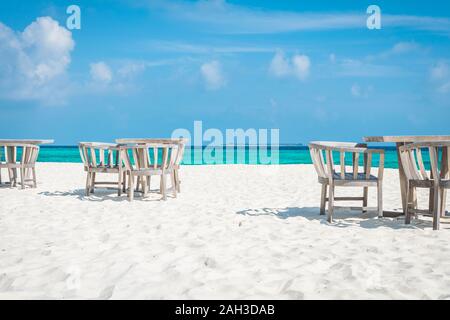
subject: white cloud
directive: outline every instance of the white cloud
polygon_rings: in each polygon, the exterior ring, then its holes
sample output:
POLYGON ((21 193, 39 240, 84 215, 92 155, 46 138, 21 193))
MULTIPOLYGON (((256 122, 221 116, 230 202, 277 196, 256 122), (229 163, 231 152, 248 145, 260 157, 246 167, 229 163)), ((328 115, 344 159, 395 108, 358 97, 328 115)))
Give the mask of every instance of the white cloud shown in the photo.
POLYGON ((170 52, 178 52, 196 54, 213 54, 217 53, 221 54, 236 53, 254 53, 273 52, 274 48, 267 46, 258 46, 236 45, 214 45, 208 44, 190 43, 174 41, 152 41, 148 43, 150 49, 154 50, 170 52))
POLYGON ((142 62, 128 62, 119 68, 117 72, 119 76, 126 78, 129 78, 134 76, 145 71, 146 67, 147 67, 146 63, 142 62))
POLYGON ((448 82, 442 85, 438 88, 438 92, 442 93, 446 94, 444 93, 449 93, 450 91, 450 82, 448 82))
POLYGON ((273 74, 278 77, 286 76, 286 75, 290 74, 291 70, 291 67, 289 62, 282 51, 277 51, 274 56, 271 62, 269 69, 269 71, 273 74))
POLYGON ((398 42, 400 43, 396 43, 391 50, 393 54, 402 54, 410 52, 415 50, 419 48, 419 46, 417 43, 413 42, 398 42))
POLYGON ((450 92, 450 68, 447 61, 443 60, 439 61, 435 64, 435 65, 431 67, 430 72, 430 77, 434 86, 436 86, 436 91, 441 94, 446 94, 450 92))
POLYGON ((308 77, 311 64, 309 57, 305 55, 294 55, 291 59, 291 61, 286 57, 282 51, 278 50, 275 54, 271 61, 269 68, 269 72, 277 77, 296 76, 299 80, 304 80, 308 77))
POLYGON ((333 53, 329 55, 329 61, 334 64, 335 62, 336 64, 336 55, 333 53))
POLYGON ((447 78, 449 75, 449 68, 448 64, 444 61, 439 61, 438 63, 431 68, 430 74, 432 79, 435 80, 441 80, 447 78))
POLYGON ((105 63, 105 62, 101 61, 99 62, 90 64, 90 71, 91 77, 93 81, 102 83, 106 84, 111 82, 113 78, 112 72, 110 67, 105 63))
POLYGON ((355 84, 353 84, 351 88, 351 92, 352 96, 357 97, 361 96, 361 89, 359 85, 355 84))
POLYGON ((352 96, 356 98, 368 98, 370 93, 373 91, 373 87, 372 86, 362 87, 358 84, 353 84, 351 87, 350 91, 352 96))
POLYGON ((302 80, 307 78, 309 74, 310 65, 311 65, 309 57, 305 55, 295 55, 292 59, 294 69, 294 73, 298 78, 302 80))
MULTIPOLYGON (((223 0, 183 1, 173 1, 153 0, 146 3, 151 10, 160 10, 170 18, 207 25, 209 30, 221 33, 276 33, 298 31, 351 29, 365 29, 367 16, 364 10, 357 12, 302 13, 290 11, 281 11, 267 10, 230 4, 223 0)), ((450 25, 450 19, 434 17, 383 14, 383 28, 390 27, 397 27, 436 32, 449 35, 450 25)))
POLYGON ((201 75, 202 75, 208 89, 212 90, 216 90, 224 86, 226 83, 222 70, 221 66, 219 62, 215 60, 211 61, 203 64, 200 69, 201 75))
POLYGON ((67 90, 64 86, 64 75, 71 61, 71 53, 75 44, 71 32, 60 26, 58 22, 49 17, 39 17, 21 32, 16 32, 0 22, 0 97, 17 100, 38 100, 44 103, 59 103, 67 90))

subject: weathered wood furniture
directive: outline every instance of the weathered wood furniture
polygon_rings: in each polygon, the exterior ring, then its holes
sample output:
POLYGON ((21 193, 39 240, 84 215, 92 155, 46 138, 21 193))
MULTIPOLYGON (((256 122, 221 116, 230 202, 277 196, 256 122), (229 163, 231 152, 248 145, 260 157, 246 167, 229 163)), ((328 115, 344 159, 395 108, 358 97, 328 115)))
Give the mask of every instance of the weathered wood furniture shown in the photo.
POLYGON ((163 200, 167 200, 167 175, 169 175, 171 180, 173 196, 176 197, 178 191, 176 177, 176 171, 183 155, 183 150, 179 143, 149 143, 137 145, 124 145, 120 146, 123 161, 125 165, 125 169, 129 178, 128 193, 129 200, 132 201, 134 197, 134 178, 137 177, 137 187, 141 184, 143 196, 146 196, 149 189, 152 176, 160 176, 160 190, 163 200))
MULTIPOLYGON (((185 146, 188 140, 184 138, 121 138, 114 141, 119 144, 133 144, 142 145, 155 143, 158 144, 178 144, 179 148, 180 158, 179 156, 178 161, 174 166, 174 173, 177 192, 180 193, 181 191, 180 167, 181 162, 183 158, 185 146)), ((139 182, 137 185, 139 186, 139 182)), ((140 180, 140 178, 137 179, 140 180)))
MULTIPOLYGON (((402 164, 400 157, 400 153, 399 148, 406 144, 418 142, 431 142, 450 141, 450 135, 437 135, 435 136, 369 136, 363 138, 365 142, 386 143, 395 143, 396 145, 399 170, 400 190, 402 202, 402 211, 400 214, 397 212, 385 212, 385 217, 386 215, 393 216, 398 216, 406 213, 406 201, 407 181, 402 164)), ((433 189, 430 190, 429 205, 431 209, 434 202, 434 198, 433 189)), ((442 201, 440 205, 440 209, 442 213, 445 212, 445 201, 442 201)), ((449 168, 443 168, 444 175, 449 168)), ((416 198, 415 192, 413 191, 412 197, 416 198)))
MULTIPOLYGON (((39 151, 39 147, 35 145, 29 144, 7 143, 3 143, 4 149, 6 150, 10 149, 10 152, 5 151, 5 161, 0 163, 0 168, 7 168, 10 176, 10 183, 11 187, 15 187, 18 183, 17 178, 17 170, 21 171, 20 172, 20 184, 22 189, 25 189, 25 186, 30 182, 33 184, 29 185, 35 189, 37 185, 36 180, 36 174, 35 165, 38 155, 39 151), (17 162, 17 153, 21 153, 20 161, 17 162), (28 173, 30 170, 31 174, 28 173)), ((0 180, 1 183, 1 177, 0 180)))
POLYGON ((84 165, 84 169, 87 173, 86 184, 86 196, 89 196, 91 192, 94 193, 95 185, 117 185, 118 195, 121 196, 122 190, 125 190, 126 182, 125 170, 123 170, 120 149, 118 145, 109 143, 93 142, 80 142, 79 147, 80 155, 84 165), (105 181, 96 181, 96 174, 116 174, 118 178, 117 182, 105 181))
MULTIPOLYGON (((18 172, 17 171, 21 169, 15 166, 17 162, 17 148, 24 145, 32 145, 49 144, 54 142, 54 140, 48 139, 0 139, 0 148, 4 146, 4 152, 5 164, 11 164, 7 170, 9 177, 9 182, 11 186, 15 186, 17 183, 18 172)), ((33 171, 31 168, 25 168, 25 173, 24 180, 30 181, 32 179, 33 171)), ((38 154, 36 154, 37 159, 38 154)), ((1 184, 1 177, 0 182, 1 184)))
POLYGON ((450 165, 450 141, 445 142, 421 142, 404 145, 399 148, 400 157, 406 180, 406 198, 405 223, 409 225, 412 213, 417 217, 417 213, 433 215, 433 229, 438 231, 440 223, 440 217, 446 213, 442 208, 441 203, 445 203, 446 189, 450 189, 450 178, 448 169, 450 165), (430 202, 428 210, 422 210, 418 209, 417 199, 415 197, 415 192, 416 188, 427 188, 433 196, 432 203, 430 202), (428 174, 423 161, 423 151, 428 151, 430 160, 430 169, 428 174))
POLYGON ((378 216, 382 217, 383 212, 382 205, 382 185, 384 165, 384 150, 376 149, 368 149, 365 144, 340 142, 310 142, 309 146, 311 157, 316 171, 318 175, 318 181, 322 186, 320 210, 321 215, 325 214, 325 205, 328 201, 327 221, 332 222, 335 201, 362 201, 362 205, 361 209, 364 211, 368 209, 368 187, 377 187, 378 202, 377 207, 378 216), (335 197, 335 186, 342 187, 363 187, 363 197, 335 197), (377 177, 371 174, 373 154, 379 154, 379 165, 377 177), (351 170, 347 173, 347 167, 345 163, 346 154, 351 154, 351 170), (339 153, 339 165, 340 171, 336 171, 333 157, 335 153, 339 153), (359 166, 360 153, 363 157, 363 161, 362 172, 360 172, 360 164, 359 166), (327 198, 327 188, 329 188, 329 194, 327 198))

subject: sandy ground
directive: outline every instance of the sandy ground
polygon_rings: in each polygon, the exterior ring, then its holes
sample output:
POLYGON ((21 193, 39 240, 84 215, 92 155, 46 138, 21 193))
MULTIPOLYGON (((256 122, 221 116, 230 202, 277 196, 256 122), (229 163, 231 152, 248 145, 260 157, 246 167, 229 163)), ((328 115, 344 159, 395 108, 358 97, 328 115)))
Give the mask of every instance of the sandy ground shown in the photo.
MULTIPOLYGON (((334 224, 328 224, 318 210, 320 190, 313 167, 309 165, 259 166, 228 165, 224 166, 186 166, 182 168, 182 190, 177 199, 171 198, 164 202, 156 191, 145 199, 138 197, 130 204, 124 196, 118 198, 114 190, 100 190, 90 197, 84 197, 85 176, 81 164, 38 163, 38 188, 22 190, 0 187, 0 298, 101 299, 115 298, 158 299, 230 299, 377 299, 381 298, 394 299, 450 299, 450 230, 445 223, 442 231, 432 231, 430 219, 423 218, 406 227, 401 219, 377 218, 375 213, 337 209, 334 224)), ((400 203, 397 171, 385 170, 384 200, 386 209, 398 208, 400 203)), ((337 195, 361 195, 362 189, 339 189, 337 195)), ((370 190, 369 205, 376 206, 375 190, 370 190)), ((418 197, 422 204, 426 204, 426 192, 418 197)))

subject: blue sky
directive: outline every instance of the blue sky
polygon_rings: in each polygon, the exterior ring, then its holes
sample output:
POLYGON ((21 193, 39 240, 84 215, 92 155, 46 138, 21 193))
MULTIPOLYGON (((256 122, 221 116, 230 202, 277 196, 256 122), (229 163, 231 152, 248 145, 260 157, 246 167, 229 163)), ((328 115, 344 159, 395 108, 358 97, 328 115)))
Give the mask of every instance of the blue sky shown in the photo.
POLYGON ((287 1, 180 1, 141 0, 135 1, 35 1, 0 1, 0 90, 1 138, 54 138, 57 144, 74 144, 80 141, 104 140, 110 141, 118 137, 167 137, 177 128, 192 129, 194 120, 203 120, 203 128, 280 128, 280 142, 290 143, 307 142, 314 139, 359 140, 366 135, 417 134, 449 134, 447 127, 450 114, 450 3, 446 1, 287 1), (81 9, 81 30, 66 30, 66 7, 76 3, 81 9), (381 7, 382 29, 370 30, 366 28, 367 8, 371 3, 381 7))

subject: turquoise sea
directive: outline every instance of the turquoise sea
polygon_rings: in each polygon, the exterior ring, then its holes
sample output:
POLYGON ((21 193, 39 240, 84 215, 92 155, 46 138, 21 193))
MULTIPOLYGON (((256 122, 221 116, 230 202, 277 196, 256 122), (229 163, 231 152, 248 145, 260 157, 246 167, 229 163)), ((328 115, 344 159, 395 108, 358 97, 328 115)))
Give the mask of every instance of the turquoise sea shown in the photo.
MULTIPOLYGON (((203 147, 187 147, 184 155, 183 164, 197 164, 195 165, 220 163, 231 164, 268 164, 267 160, 262 160, 260 156, 261 150, 257 147, 242 147, 231 149, 225 147, 211 151, 203 147), (217 159, 223 159, 220 161, 214 161, 215 155, 217 159), (209 161, 205 155, 211 155, 209 161)), ((77 146, 41 146, 38 161, 43 162, 81 162, 81 160, 77 146)), ((280 146, 278 150, 278 158, 275 154, 271 154, 269 149, 268 154, 269 158, 278 159, 279 164, 312 164, 307 146, 291 146, 280 146)), ((398 168, 397 158, 396 154, 395 147, 382 147, 385 151, 385 168, 398 168)), ((428 168, 428 155, 424 153, 424 162, 428 168)), ((378 158, 374 156, 373 166, 378 166, 378 158)), ((346 159, 346 162, 351 163, 351 159, 346 159)), ((336 162, 338 162, 338 154, 336 154, 336 162)), ((267 154, 264 150, 262 154, 267 154)))

